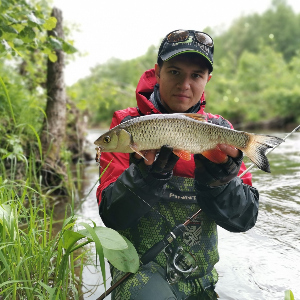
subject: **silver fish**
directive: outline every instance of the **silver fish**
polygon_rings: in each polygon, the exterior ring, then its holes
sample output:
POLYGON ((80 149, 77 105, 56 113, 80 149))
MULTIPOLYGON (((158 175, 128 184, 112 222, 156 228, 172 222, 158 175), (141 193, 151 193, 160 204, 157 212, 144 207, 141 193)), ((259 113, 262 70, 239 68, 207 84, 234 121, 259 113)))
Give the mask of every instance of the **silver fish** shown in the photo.
POLYGON ((284 140, 274 136, 249 133, 226 128, 221 126, 205 122, 205 116, 200 114, 175 113, 173 114, 156 114, 138 117, 131 119, 120 124, 103 134, 93 143, 99 147, 101 152, 114 152, 129 153, 136 152, 141 155, 140 151, 144 150, 159 149, 164 145, 173 146, 174 153, 180 156, 180 152, 184 152, 196 154, 204 152, 216 148, 218 144, 225 144, 230 145, 242 151, 260 169, 266 172, 270 172, 270 168, 268 160, 266 156, 266 150, 279 144, 284 140))

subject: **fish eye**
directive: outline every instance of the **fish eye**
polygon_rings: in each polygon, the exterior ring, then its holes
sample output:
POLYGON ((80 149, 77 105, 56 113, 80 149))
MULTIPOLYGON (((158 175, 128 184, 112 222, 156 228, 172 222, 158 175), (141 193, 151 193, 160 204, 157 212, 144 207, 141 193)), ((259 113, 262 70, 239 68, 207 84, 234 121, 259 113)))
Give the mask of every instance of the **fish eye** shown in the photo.
POLYGON ((110 136, 105 136, 103 139, 104 144, 105 143, 109 143, 111 140, 110 136))

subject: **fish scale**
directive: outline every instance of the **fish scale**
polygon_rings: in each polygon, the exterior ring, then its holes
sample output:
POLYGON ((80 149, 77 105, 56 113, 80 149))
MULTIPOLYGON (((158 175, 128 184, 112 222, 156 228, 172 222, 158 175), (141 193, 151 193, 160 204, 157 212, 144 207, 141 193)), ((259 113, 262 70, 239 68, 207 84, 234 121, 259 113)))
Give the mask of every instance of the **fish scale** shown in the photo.
POLYGON ((158 114, 138 117, 121 123, 99 137, 95 142, 101 152, 117 152, 128 153, 135 152, 139 153, 144 150, 160 149, 164 145, 172 146, 174 152, 183 151, 195 154, 216 148, 217 144, 226 144, 234 147, 242 151, 259 168, 270 173, 270 168, 269 163, 265 154, 267 149, 280 144, 283 140, 274 136, 249 133, 242 131, 238 131, 206 122, 204 115, 196 114, 177 114, 158 114))
POLYGON ((138 122, 137 119, 133 119, 131 125, 129 120, 127 126, 122 127, 131 134, 132 138, 139 147, 139 150, 160 149, 162 145, 167 145, 180 150, 187 150, 193 153, 199 153, 214 148, 217 144, 224 143, 228 144, 229 143, 237 147, 243 148, 249 139, 248 136, 239 134, 235 131, 216 125, 202 122, 187 117, 183 118, 184 122, 176 117, 171 115, 167 115, 168 117, 157 118, 149 121, 138 122), (194 135, 198 131, 201 130, 201 135, 194 135))

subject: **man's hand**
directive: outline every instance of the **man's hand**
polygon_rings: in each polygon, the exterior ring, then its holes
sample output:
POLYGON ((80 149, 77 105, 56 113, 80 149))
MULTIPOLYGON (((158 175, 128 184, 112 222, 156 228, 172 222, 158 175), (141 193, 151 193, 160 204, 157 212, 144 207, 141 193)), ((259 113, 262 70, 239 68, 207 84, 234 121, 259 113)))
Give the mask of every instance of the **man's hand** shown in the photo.
MULTIPOLYGON (((147 159, 143 161, 145 162, 144 163, 149 166, 150 165, 152 165, 155 159, 156 155, 158 152, 158 150, 143 150, 145 151, 141 151, 141 154, 147 159)), ((137 153, 134 154, 135 159, 139 160, 142 159, 142 156, 137 153)))
MULTIPOLYGON (((159 150, 155 150, 141 151, 141 153, 146 159, 142 160, 142 156, 136 153, 133 156, 130 161, 138 165, 141 163, 144 164, 148 171, 151 175, 157 178, 162 178, 169 177, 175 165, 179 158, 178 156, 173 153, 173 148, 165 145, 159 150), (159 151, 157 158, 155 157, 159 151)), ((141 168, 144 169, 146 168, 141 168)))
MULTIPOLYGON (((234 147, 226 144, 219 144, 218 146, 220 150, 229 156, 233 158, 236 158, 240 156, 240 151, 234 147)), ((228 161, 228 158, 227 159, 228 161)))
POLYGON ((214 187, 226 184, 236 177, 239 171, 243 158, 243 153, 239 150, 232 147, 224 144, 220 144, 219 149, 227 155, 226 159, 221 163, 215 163, 211 161, 202 155, 198 154, 194 155, 195 165, 196 165, 195 172, 195 180, 198 188, 205 187, 214 187))
POLYGON ((239 156, 239 151, 235 148, 232 146, 224 144, 218 144, 216 148, 202 152, 201 154, 211 161, 215 163, 223 163, 227 162, 228 158, 228 156, 235 157, 239 156))

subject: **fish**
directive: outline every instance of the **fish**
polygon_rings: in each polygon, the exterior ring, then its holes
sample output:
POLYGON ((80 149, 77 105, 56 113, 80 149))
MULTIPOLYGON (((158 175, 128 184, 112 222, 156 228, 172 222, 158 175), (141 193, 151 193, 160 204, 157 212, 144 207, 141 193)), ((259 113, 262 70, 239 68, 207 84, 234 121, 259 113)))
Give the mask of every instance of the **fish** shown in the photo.
POLYGON ((186 160, 191 160, 191 154, 197 154, 213 152, 217 150, 219 144, 226 144, 241 150, 260 170, 271 173, 270 166, 266 154, 267 149, 275 147, 285 140, 275 136, 251 133, 243 131, 239 131, 210 123, 206 121, 205 115, 193 113, 173 113, 171 114, 155 114, 142 116, 130 119, 114 127, 99 137, 94 143, 98 147, 98 151, 102 152, 137 153, 143 156, 141 151, 146 150, 159 150, 163 145, 167 145, 173 148, 173 152, 180 157, 186 160))

